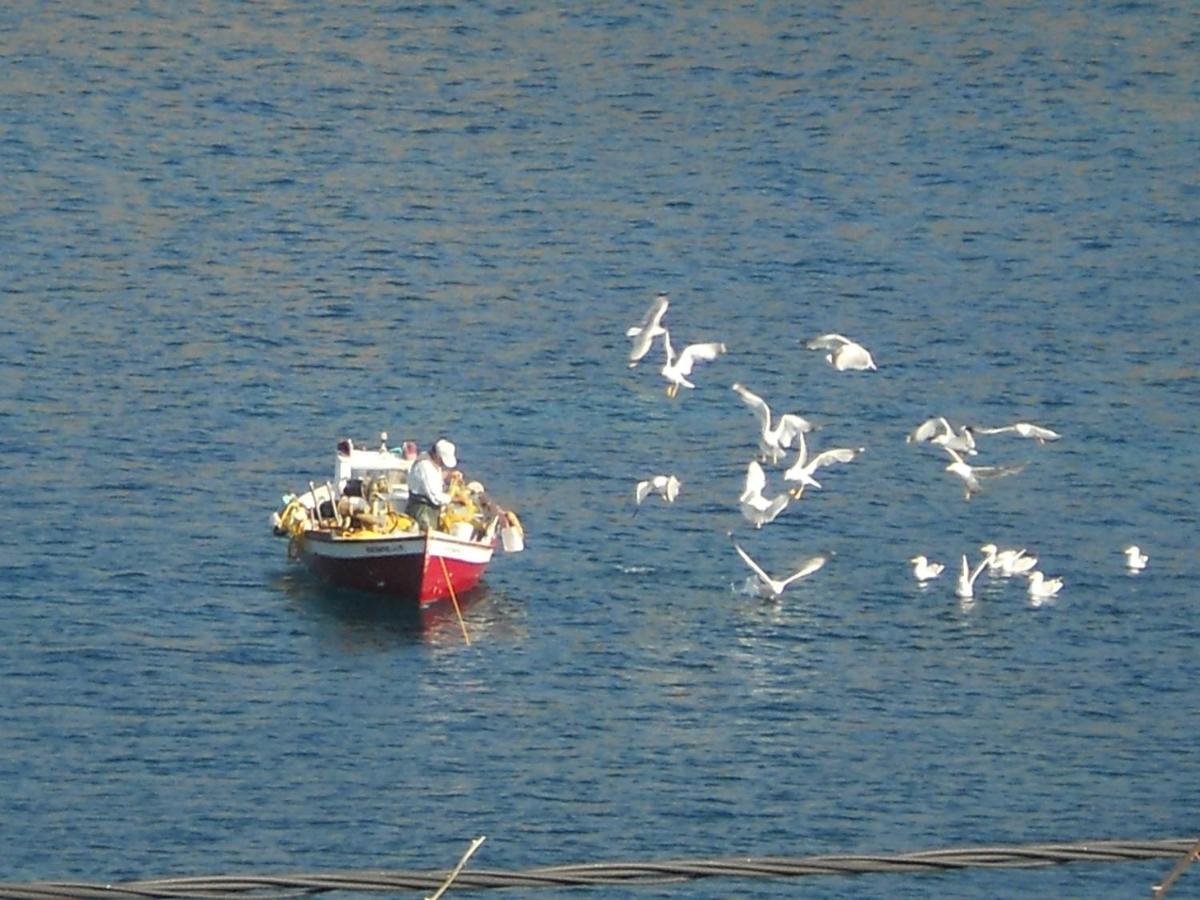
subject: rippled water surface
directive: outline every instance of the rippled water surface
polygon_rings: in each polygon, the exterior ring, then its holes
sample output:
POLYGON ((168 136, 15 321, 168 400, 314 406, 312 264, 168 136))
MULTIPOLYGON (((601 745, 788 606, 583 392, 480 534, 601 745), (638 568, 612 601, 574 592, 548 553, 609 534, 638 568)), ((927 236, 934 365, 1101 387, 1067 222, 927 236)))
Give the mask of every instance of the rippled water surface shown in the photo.
MULTIPOLYGON (((476 834, 489 837, 472 864, 496 868, 678 857, 895 852, 988 844, 1186 836, 1196 833, 1197 538, 1195 497, 1200 345, 1196 250, 1200 229, 1200 12, 1190 3, 579 5, 60 4, 19 1, 0 10, 0 470, 9 516, 0 537, 5 639, 0 659, 0 817, 5 823, 4 881, 376 868, 448 868, 476 834), (421 440, 451 434, 465 469, 523 517, 527 552, 498 556, 466 612, 467 643, 452 612, 419 619, 371 598, 324 589, 291 563, 267 523, 283 492, 329 476, 337 437, 375 438, 380 429, 421 440), (729 388, 736 381, 820 425, 811 447, 864 446, 761 532, 741 519, 735 502, 756 443, 754 417, 729 388), (919 552, 951 564, 986 542, 1029 547, 1066 585, 1053 603, 1031 604, 1020 581, 982 576, 974 602, 959 602, 949 574, 920 588, 906 561, 919 552), (980 436, 979 464, 1026 464, 966 503, 940 451, 904 439, 930 415, 983 425, 1032 420, 1064 435, 1045 447, 1011 435, 980 436), (723 340, 729 352, 694 370, 696 389, 665 397, 660 348, 631 370, 625 333, 661 289, 674 342, 723 340), (830 563, 774 601, 748 596, 729 532, 773 574, 818 550, 834 550, 830 563), (873 351, 877 372, 836 372, 802 341, 827 331, 853 336, 873 351), (684 485, 674 506, 651 497, 634 518, 633 483, 673 471, 684 485), (1135 541, 1151 555, 1144 574, 1126 574, 1120 548, 1135 541)), ((706 882, 593 896, 1140 896, 1171 868, 1163 862, 793 882, 706 882)))

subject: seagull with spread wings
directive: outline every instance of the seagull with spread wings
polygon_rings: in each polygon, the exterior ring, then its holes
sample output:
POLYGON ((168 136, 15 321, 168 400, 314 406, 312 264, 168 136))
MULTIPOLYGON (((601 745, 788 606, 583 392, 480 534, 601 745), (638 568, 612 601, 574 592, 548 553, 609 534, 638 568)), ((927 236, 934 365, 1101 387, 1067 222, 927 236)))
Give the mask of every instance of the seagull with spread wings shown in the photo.
POLYGON ((696 362, 713 360, 726 351, 725 343, 716 342, 696 343, 687 345, 676 355, 670 339, 670 332, 664 327, 662 331, 667 360, 660 372, 668 382, 667 393, 668 397, 674 397, 681 386, 692 389, 696 386, 688 379, 696 362))
POLYGON ((956 580, 955 595, 961 599, 971 599, 974 595, 974 584, 982 570, 988 565, 986 557, 979 562, 974 568, 970 567, 966 554, 962 554, 960 571, 956 580))
POLYGON ((813 477, 813 473, 820 467, 836 463, 850 462, 863 452, 866 448, 833 448, 809 457, 806 443, 803 432, 795 436, 798 443, 798 457, 784 473, 783 478, 787 481, 799 481, 800 485, 791 491, 793 497, 799 498, 806 486, 821 488, 820 483, 813 477))
POLYGON ((995 478, 1018 473, 1025 468, 1024 464, 1001 466, 974 466, 965 462, 961 455, 950 447, 943 447, 951 457, 953 461, 944 468, 956 476, 963 482, 965 499, 970 500, 972 495, 982 491, 981 478, 995 478))
POLYGON ((789 585, 820 570, 832 555, 831 551, 822 552, 807 559, 799 568, 783 579, 776 579, 767 574, 756 561, 752 559, 730 534, 734 548, 757 578, 759 593, 765 596, 779 597, 789 585))
POLYGON ((651 493, 659 493, 667 503, 673 503, 678 495, 681 483, 677 476, 673 475, 658 475, 638 482, 635 491, 635 496, 638 506, 651 493))
POLYGON ((781 415, 773 426, 771 410, 763 398, 749 390, 739 383, 734 383, 731 388, 757 416, 760 426, 759 446, 765 461, 776 465, 792 444, 797 435, 810 431, 814 427, 808 420, 797 414, 789 413, 781 415))
POLYGON ((937 416, 926 420, 910 432, 906 438, 907 443, 919 443, 928 442, 971 455, 977 454, 974 437, 970 426, 954 427, 945 416, 937 416))
POLYGON ((981 427, 977 426, 972 429, 976 434, 989 435, 1007 433, 1013 433, 1021 437, 1033 439, 1040 445, 1050 441, 1060 440, 1060 434, 1048 428, 1025 422, 1018 422, 1009 425, 994 427, 981 427))

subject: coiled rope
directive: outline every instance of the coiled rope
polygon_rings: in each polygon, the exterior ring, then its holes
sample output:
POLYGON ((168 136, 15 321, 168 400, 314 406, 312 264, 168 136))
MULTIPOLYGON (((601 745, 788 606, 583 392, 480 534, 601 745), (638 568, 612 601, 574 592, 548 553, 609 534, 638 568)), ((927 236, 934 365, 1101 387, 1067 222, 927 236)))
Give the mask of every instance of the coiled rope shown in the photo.
MULTIPOLYGON (((496 888, 654 885, 710 878, 784 878, 815 875, 853 875, 875 873, 943 872, 974 868, 1030 868, 1077 862, 1122 862, 1180 858, 1180 865, 1171 873, 1173 881, 1200 848, 1197 837, 1139 841, 1114 840, 1008 846, 998 845, 883 855, 823 855, 797 858, 775 857, 741 857, 563 865, 519 871, 475 869, 449 873, 455 882, 449 886, 447 872, 400 870, 356 871, 311 874, 178 877, 107 884, 71 882, 0 883, 0 898, 11 900, 57 900, 61 898, 200 898, 215 900, 313 895, 333 891, 391 892, 448 889, 458 892, 496 888)), ((1154 886, 1155 896, 1164 894, 1168 882, 1154 886)))

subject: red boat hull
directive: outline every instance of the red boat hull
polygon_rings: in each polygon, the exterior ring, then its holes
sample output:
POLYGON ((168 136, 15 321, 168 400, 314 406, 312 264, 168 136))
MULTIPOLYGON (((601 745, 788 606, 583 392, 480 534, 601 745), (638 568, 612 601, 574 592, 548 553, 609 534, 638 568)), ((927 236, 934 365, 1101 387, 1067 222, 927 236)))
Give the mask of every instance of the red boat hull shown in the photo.
POLYGON ((393 537, 344 537, 328 531, 309 531, 298 540, 300 557, 320 579, 338 586, 387 595, 422 606, 469 591, 477 585, 493 555, 494 545, 458 539, 439 532, 393 537))

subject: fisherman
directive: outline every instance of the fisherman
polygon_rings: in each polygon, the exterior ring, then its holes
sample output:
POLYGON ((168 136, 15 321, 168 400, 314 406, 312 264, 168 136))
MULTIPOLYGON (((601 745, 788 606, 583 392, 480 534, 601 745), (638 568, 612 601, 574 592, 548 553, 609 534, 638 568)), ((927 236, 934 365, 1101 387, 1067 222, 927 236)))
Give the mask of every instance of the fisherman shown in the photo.
POLYGON ((412 466, 408 474, 408 484, 409 496, 405 511, 424 530, 438 530, 441 511, 454 500, 446 487, 447 474, 457 466, 456 449, 453 443, 443 437, 433 443, 429 454, 422 454, 412 466))

